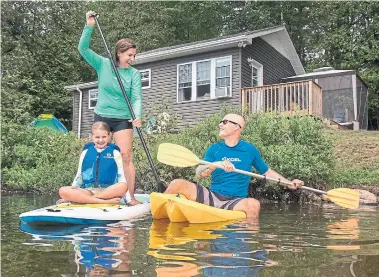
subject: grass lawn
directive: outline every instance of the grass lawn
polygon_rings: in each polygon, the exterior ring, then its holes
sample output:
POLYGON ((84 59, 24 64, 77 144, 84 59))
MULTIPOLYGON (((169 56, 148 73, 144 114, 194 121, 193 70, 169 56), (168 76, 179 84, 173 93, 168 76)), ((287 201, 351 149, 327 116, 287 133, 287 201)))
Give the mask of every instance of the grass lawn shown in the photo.
POLYGON ((360 131, 342 130, 326 129, 325 131, 332 140, 333 142, 335 157, 336 157, 335 174, 333 180, 332 186, 367 185, 379 185, 379 131, 360 131))

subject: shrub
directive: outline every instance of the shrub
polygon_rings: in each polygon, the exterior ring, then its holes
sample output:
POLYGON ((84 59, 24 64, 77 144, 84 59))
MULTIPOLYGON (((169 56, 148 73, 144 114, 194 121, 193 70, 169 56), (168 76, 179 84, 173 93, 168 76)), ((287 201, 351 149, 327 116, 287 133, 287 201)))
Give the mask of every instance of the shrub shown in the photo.
POLYGON ((81 143, 71 131, 68 135, 46 128, 36 128, 14 124, 3 124, 2 129, 2 184, 9 189, 26 190, 38 192, 56 192, 58 188, 64 185, 70 185, 76 172, 77 168, 78 159, 81 149, 81 143))
MULTIPOLYGON (((255 145, 260 151, 267 164, 273 169, 289 179, 298 178, 304 180, 309 186, 323 186, 330 180, 333 167, 333 155, 331 142, 323 132, 321 122, 312 117, 302 117, 298 116, 288 117, 272 114, 254 114, 247 116, 245 129, 242 135, 242 139, 255 145)), ((156 155, 159 144, 163 142, 176 143, 189 149, 201 158, 210 145, 221 140, 218 135, 219 131, 217 126, 224 115, 234 111, 224 108, 222 112, 205 118, 195 126, 183 129, 180 134, 149 135, 147 139, 150 150, 160 177, 167 183, 175 178, 183 178, 197 182, 193 168, 178 168, 164 165, 156 162, 156 155)), ((141 172, 140 179, 144 180, 146 190, 156 190, 155 180, 146 173, 151 172, 150 166, 146 162, 144 151, 141 151, 140 143, 136 141, 135 146, 135 159, 140 168, 136 171, 141 172)), ((254 192, 255 197, 263 194, 269 198, 284 199, 284 191, 275 185, 263 185, 262 181, 252 180, 252 187, 257 188, 258 194, 254 192)), ((200 181, 204 185, 209 185, 209 178, 200 181)))
MULTIPOLYGON (((246 125, 242 135, 242 139, 255 145, 260 151, 267 164, 273 169, 289 179, 296 178, 303 179, 309 186, 322 186, 329 183, 334 166, 331 142, 323 132, 321 122, 311 117, 284 117, 274 114, 254 114, 246 116, 246 125)), ((2 125, 3 130, 2 147, 2 170, 3 176, 2 183, 10 189, 32 190, 38 192, 49 192, 56 193, 59 187, 70 184, 76 172, 78 159, 83 143, 71 132, 67 135, 45 128, 35 128, 14 124, 7 124, 2 125)), ((221 140, 218 135, 218 124, 224 115, 234 111, 224 107, 221 113, 206 117, 195 126, 185 128, 178 134, 167 133, 176 128, 177 119, 175 115, 166 116, 164 127, 151 134, 144 134, 145 140, 159 176, 166 185, 175 178, 184 178, 208 186, 210 179, 196 180, 194 168, 180 168, 165 165, 156 161, 158 146, 164 142, 179 144, 189 149, 201 159, 210 145, 221 140)), ((151 168, 139 138, 134 137, 134 159, 137 169, 137 184, 145 191, 157 191, 157 186, 151 168)), ((253 196, 280 200, 285 199, 288 193, 276 185, 265 184, 253 179, 251 184, 253 196)), ((160 108, 158 115, 163 112, 160 108)))

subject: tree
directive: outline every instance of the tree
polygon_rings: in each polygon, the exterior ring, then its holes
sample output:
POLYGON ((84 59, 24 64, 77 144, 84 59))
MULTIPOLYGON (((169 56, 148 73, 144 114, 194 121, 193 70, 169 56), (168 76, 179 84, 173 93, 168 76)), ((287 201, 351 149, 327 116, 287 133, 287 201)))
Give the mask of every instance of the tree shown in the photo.
MULTIPOLYGON (((127 37, 135 40, 139 52, 227 35, 281 25, 285 25, 303 64, 308 71, 321 66, 331 66, 338 69, 355 69, 369 86, 369 118, 372 128, 377 129, 379 116, 378 40, 379 36, 379 2, 319 2, 305 1, 301 2, 283 1, 279 2, 227 1, 220 2, 208 1, 151 1, 89 2, 75 1, 9 1, 1 2, 2 76, 7 78, 2 88, 3 97, 2 106, 5 117, 17 113, 12 104, 17 99, 31 98, 27 105, 22 106, 30 116, 36 116, 42 112, 50 112, 55 114, 57 118, 71 121, 72 95, 64 89, 65 85, 96 80, 96 73, 80 56, 77 50, 77 46, 85 20, 85 11, 94 10, 100 14, 99 20, 110 50, 119 39, 127 37)), ((101 55, 105 53, 99 33, 95 30, 90 46, 101 55)))

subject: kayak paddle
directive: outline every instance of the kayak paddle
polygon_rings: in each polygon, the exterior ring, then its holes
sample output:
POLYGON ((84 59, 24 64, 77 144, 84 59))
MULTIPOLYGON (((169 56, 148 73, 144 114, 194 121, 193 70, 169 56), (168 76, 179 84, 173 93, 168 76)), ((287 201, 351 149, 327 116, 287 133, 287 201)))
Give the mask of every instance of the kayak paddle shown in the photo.
MULTIPOLYGON (((216 167, 222 168, 222 166, 205 161, 201 160, 192 152, 188 149, 182 146, 176 144, 166 143, 162 143, 159 147, 157 156, 157 160, 165 164, 177 167, 187 167, 194 166, 199 164, 203 164, 212 165, 216 167)), ((330 190, 327 192, 320 190, 304 186, 302 186, 299 188, 306 190, 325 195, 333 202, 342 207, 352 209, 358 208, 359 206, 360 193, 352 189, 344 188, 338 188, 330 190)), ((282 186, 293 185, 293 183, 283 181, 279 179, 272 178, 265 176, 237 169, 233 170, 235 172, 253 177, 270 181, 282 186)))

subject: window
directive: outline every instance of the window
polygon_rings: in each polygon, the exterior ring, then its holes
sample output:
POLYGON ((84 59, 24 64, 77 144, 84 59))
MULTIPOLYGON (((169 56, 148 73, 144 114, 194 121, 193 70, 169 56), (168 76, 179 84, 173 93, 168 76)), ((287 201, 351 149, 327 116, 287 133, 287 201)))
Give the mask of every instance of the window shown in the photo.
POLYGON ((213 99, 221 97, 231 97, 231 65, 232 63, 231 56, 219 58, 197 61, 178 65, 178 74, 177 78, 178 82, 177 91, 177 102, 179 103, 189 101, 194 101, 208 99, 213 99))
POLYGON ((179 73, 178 92, 179 90, 178 97, 178 102, 190 101, 192 96, 192 64, 185 64, 179 66, 179 70, 178 75, 179 73))
POLYGON ((258 68, 257 69, 254 65, 252 68, 252 87, 256 87, 260 85, 257 84, 259 83, 258 68))
POLYGON ((147 69, 145 70, 140 70, 141 78, 141 84, 143 89, 146 88, 146 89, 151 87, 151 69, 147 69))
POLYGON ((96 105, 98 97, 98 89, 90 89, 89 92, 89 109, 94 109, 96 105))
POLYGON ((211 70, 211 61, 204 61, 202 62, 198 62, 196 65, 197 72, 196 89, 197 90, 196 99, 210 99, 210 95, 211 77, 210 78, 211 70))
POLYGON ((251 67, 252 71, 251 86, 254 87, 263 86, 263 65, 259 63, 253 59, 252 58, 248 58, 248 62, 250 67, 251 67))
POLYGON ((216 59, 216 97, 222 97, 229 96, 229 94, 231 90, 230 86, 230 82, 231 70, 230 72, 231 66, 230 60, 231 59, 227 58, 216 59))

